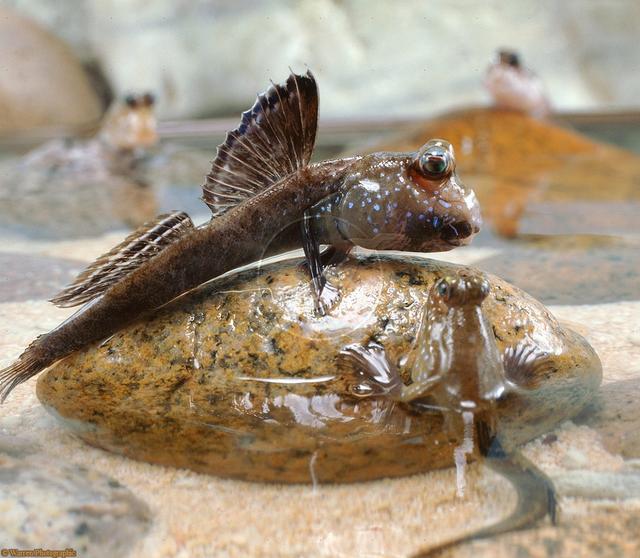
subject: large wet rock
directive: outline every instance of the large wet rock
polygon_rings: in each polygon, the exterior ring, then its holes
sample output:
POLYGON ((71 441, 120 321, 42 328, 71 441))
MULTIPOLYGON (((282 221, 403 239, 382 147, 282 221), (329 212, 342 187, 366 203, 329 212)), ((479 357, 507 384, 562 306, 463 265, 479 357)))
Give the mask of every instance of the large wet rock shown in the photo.
MULTIPOLYGON (((164 308, 148 320, 140 322, 52 367, 38 382, 38 395, 47 408, 90 443, 137 458, 238 478, 289 481, 346 481, 401 475, 450 465, 452 444, 459 443, 446 435, 441 415, 419 413, 383 398, 356 400, 348 392, 355 379, 349 372, 336 368, 335 355, 347 344, 377 339, 401 368, 412 346, 430 285, 456 266, 424 259, 373 258, 350 261, 332 271, 332 280, 344 294, 338 307, 326 318, 315 317, 307 278, 293 261, 278 263, 216 281, 164 308)), ((503 437, 517 443, 530 439, 577 413, 595 392, 601 373, 599 361, 586 341, 572 331, 561 327, 542 305, 498 278, 492 278, 492 291, 483 305, 502 350, 528 337, 550 358, 552 374, 537 389, 507 398, 500 406, 503 437)))
MULTIPOLYGON (((252 269, 214 281, 109 338, 67 358, 39 377, 37 393, 44 406, 87 442, 135 458, 226 476, 256 480, 303 482, 312 480, 342 482, 408 474, 451 465, 452 447, 461 442, 446 435, 441 414, 421 413, 383 398, 356 400, 348 392, 355 378, 336 367, 335 356, 346 344, 378 340, 401 368, 412 347, 430 286, 440 277, 458 268, 450 264, 420 258, 360 256, 330 270, 330 280, 342 290, 342 300, 328 317, 315 317, 307 275, 291 260, 252 269)), ((525 442, 576 414, 593 397, 602 376, 599 360, 584 338, 559 324, 540 303, 496 277, 490 277, 492 291, 482 306, 493 327, 500 350, 528 339, 548 356, 549 366, 540 368, 539 387, 508 396, 499 406, 501 435, 511 443, 525 442)))

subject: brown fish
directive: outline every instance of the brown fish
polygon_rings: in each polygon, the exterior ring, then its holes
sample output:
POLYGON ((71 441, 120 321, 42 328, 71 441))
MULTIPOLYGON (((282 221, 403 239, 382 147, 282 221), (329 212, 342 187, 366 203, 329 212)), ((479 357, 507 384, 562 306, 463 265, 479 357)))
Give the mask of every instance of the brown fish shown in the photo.
POLYGON ((263 257, 303 246, 318 312, 326 314, 338 293, 325 287, 324 266, 341 260, 354 245, 376 249, 396 249, 427 252, 447 250, 468 242, 479 229, 481 220, 476 196, 457 179, 452 147, 444 140, 431 140, 414 153, 381 153, 309 164, 316 136, 318 96, 315 78, 308 71, 306 75, 291 74, 284 85, 272 85, 244 115, 238 128, 230 132, 219 149, 203 188, 203 198, 214 214, 210 222, 196 229, 187 214, 177 211, 146 224, 84 271, 72 285, 52 300, 59 306, 85 305, 77 313, 49 333, 36 339, 14 363, 0 372, 0 395, 2 400, 18 385, 57 361, 93 341, 107 338, 125 325, 203 283, 233 269, 263 257), (320 244, 330 245, 330 251, 320 254, 320 244))
MULTIPOLYGON (((366 346, 354 345, 346 347, 339 355, 342 365, 353 370, 359 381, 353 384, 353 395, 364 397, 387 397, 426 412, 442 412, 445 416, 445 423, 452 436, 464 441, 454 451, 452 457, 460 473, 466 462, 466 454, 475 452, 481 456, 486 464, 509 479, 519 493, 516 509, 505 519, 491 526, 438 546, 415 556, 431 557, 450 547, 478 538, 486 538, 505 532, 525 528, 548 514, 555 520, 555 499, 551 481, 521 454, 503 450, 497 427, 496 402, 510 390, 515 391, 533 387, 530 379, 540 376, 539 372, 551 367, 546 354, 532 344, 524 342, 500 355, 491 326, 482 309, 482 303, 489 293, 489 283, 481 274, 461 272, 439 280, 431 289, 414 349, 408 359, 412 383, 406 386, 398 369, 387 357, 383 347, 375 343, 366 346)), ((464 492, 464 476, 458 478, 458 493, 464 492)))

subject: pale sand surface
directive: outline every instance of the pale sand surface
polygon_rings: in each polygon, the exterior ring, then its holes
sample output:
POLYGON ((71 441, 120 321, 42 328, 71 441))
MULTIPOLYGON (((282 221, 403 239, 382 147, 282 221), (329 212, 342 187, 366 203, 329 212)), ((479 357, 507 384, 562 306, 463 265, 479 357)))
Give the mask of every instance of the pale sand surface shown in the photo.
MULTIPOLYGON (((447 470, 408 478, 330 487, 263 485, 228 480, 132 461, 85 445, 62 428, 41 407, 35 395, 35 379, 17 388, 0 410, 0 433, 40 447, 39 451, 52 459, 84 465, 116 478, 149 506, 154 517, 151 531, 131 550, 131 556, 173 557, 250 556, 403 557, 432 544, 478 528, 508 514, 516 495, 506 480, 478 465, 467 469, 467 492, 463 500, 456 497, 455 471, 447 470)), ((640 556, 640 455, 623 456, 608 450, 599 428, 577 423, 567 422, 556 431, 556 442, 533 441, 523 451, 559 484, 560 523, 557 528, 546 522, 537 529, 470 544, 452 554, 462 556, 640 556), (600 492, 590 489, 600 481, 600 492)), ((640 382, 640 301, 586 306, 552 306, 555 315, 574 324, 596 348, 604 365, 605 385, 625 380, 637 387, 640 382)), ((41 300, 0 304, 0 366, 8 364, 34 337, 56 325, 71 313, 41 300)), ((15 245, 12 250, 88 260, 114 245, 114 235, 86 243, 15 245)), ((473 263, 487 254, 469 248, 456 253, 455 263, 473 263)), ((640 422, 625 426, 640 431, 640 422)), ((616 423, 603 426, 615 429, 616 423)))

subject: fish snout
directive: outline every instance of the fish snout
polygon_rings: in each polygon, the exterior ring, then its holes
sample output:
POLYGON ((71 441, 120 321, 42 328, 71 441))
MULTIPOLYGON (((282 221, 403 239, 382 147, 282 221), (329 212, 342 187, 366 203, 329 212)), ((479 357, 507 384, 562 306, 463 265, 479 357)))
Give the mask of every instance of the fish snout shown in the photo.
POLYGON ((473 236, 478 233, 480 229, 479 226, 468 221, 456 221, 458 222, 447 223, 442 226, 440 233, 443 240, 453 246, 460 246, 468 244, 473 236))

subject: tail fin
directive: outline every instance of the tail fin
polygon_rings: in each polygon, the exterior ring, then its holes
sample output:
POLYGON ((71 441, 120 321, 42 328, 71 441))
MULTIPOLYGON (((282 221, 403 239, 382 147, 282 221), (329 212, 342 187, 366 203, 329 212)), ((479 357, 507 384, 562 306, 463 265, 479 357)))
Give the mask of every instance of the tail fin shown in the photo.
POLYGON ((486 457, 486 464, 493 470, 507 478, 516 490, 518 495, 516 507, 509 516, 493 525, 488 526, 470 534, 436 546, 413 555, 412 558, 434 558, 444 555, 445 551, 474 540, 493 537, 503 533, 527 529, 534 526, 536 522, 549 515, 554 525, 556 518, 556 503, 554 487, 550 479, 531 462, 521 454, 508 455, 500 445, 496 444, 486 457))
POLYGON ((34 353, 33 347, 29 346, 17 360, 7 368, 0 370, 0 403, 3 403, 12 390, 20 384, 26 381, 37 374, 46 367, 42 365, 41 361, 34 353))

